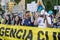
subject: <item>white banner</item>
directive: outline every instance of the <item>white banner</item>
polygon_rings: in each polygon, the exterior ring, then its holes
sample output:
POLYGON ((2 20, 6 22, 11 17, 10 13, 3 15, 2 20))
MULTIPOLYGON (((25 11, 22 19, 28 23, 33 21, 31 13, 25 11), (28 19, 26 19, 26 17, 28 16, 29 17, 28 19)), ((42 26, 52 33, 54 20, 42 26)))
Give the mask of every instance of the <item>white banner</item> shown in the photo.
POLYGON ((54 6, 55 11, 56 10, 60 10, 60 6, 54 6))
POLYGON ((38 11, 37 10, 37 5, 34 1, 30 4, 27 4, 27 11, 34 12, 38 11))
POLYGON ((1 0, 1 6, 5 6, 6 4, 6 0, 1 0))

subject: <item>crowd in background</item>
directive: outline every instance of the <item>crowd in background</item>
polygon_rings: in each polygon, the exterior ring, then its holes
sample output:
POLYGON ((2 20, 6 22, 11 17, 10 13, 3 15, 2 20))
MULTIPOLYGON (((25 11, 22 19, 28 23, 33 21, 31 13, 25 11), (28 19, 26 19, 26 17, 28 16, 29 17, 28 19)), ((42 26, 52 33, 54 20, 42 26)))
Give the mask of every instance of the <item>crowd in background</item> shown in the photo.
MULTIPOLYGON (((11 12, 10 13, 10 14, 5 13, 2 15, 0 15, 0 24, 3 24, 14 25, 27 26, 35 27, 44 28, 60 28, 60 17, 56 16, 58 15, 53 13, 52 14, 48 14, 48 12, 44 10, 40 11, 42 12, 37 12, 33 13, 29 11, 25 11, 27 12, 23 13, 23 16, 20 17, 20 16, 17 15, 19 14, 15 15, 11 12)), ((58 13, 60 14, 59 11, 58 13)))

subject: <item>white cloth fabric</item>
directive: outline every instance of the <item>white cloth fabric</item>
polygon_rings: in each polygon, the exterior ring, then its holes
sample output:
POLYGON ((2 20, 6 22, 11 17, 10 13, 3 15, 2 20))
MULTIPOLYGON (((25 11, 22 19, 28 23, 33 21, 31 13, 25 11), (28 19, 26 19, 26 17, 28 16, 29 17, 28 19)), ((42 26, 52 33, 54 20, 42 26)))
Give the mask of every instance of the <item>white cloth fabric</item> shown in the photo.
POLYGON ((52 21, 50 17, 47 16, 48 23, 51 25, 52 24, 51 21, 52 21))
POLYGON ((46 19, 44 22, 44 18, 40 17, 37 19, 38 27, 42 28, 46 28, 46 19))
POLYGON ((5 6, 6 5, 6 1, 5 0, 1 0, 1 6, 5 6))

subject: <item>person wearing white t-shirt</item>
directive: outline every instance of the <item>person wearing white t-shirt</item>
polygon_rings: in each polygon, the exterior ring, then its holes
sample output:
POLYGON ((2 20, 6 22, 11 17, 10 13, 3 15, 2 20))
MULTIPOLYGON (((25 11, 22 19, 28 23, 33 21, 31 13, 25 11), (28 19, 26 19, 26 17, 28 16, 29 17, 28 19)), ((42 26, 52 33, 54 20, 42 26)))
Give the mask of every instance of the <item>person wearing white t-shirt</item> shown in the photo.
POLYGON ((46 28, 46 21, 43 17, 39 17, 37 20, 38 27, 42 28, 46 28))
MULTIPOLYGON (((36 25, 40 28, 46 28, 47 26, 46 25, 46 21, 44 17, 45 16, 40 14, 40 16, 35 16, 37 17, 34 22, 34 25, 36 25)), ((39 15, 38 13, 37 15, 39 15)))

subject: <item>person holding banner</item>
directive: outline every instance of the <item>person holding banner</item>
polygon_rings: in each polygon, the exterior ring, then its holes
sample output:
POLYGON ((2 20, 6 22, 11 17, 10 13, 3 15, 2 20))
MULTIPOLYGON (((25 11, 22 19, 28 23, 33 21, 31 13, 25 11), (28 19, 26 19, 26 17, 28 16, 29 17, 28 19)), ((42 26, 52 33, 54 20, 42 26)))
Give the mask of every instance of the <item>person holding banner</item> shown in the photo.
POLYGON ((60 28, 60 17, 57 18, 53 20, 55 21, 52 22, 57 21, 53 24, 53 28, 60 28))
POLYGON ((2 18, 0 14, 0 25, 1 23, 2 18))
POLYGON ((37 25, 38 27, 40 27, 40 28, 47 28, 47 27, 52 27, 52 25, 51 25, 52 23, 51 21, 53 21, 51 20, 52 18, 51 18, 50 14, 48 14, 45 10, 42 10, 41 12, 36 15, 36 17, 35 17, 36 19, 35 18, 34 25, 37 25), (36 18, 37 17, 37 18, 36 18))
POLYGON ((33 26, 33 21, 31 15, 30 17, 30 12, 28 11, 27 10, 24 16, 24 19, 22 19, 22 25, 27 26, 33 26))
POLYGON ((58 17, 57 22, 57 26, 55 27, 60 28, 60 17, 58 17))
POLYGON ((19 16, 16 15, 14 19, 14 25, 20 25, 20 20, 19 16))
POLYGON ((4 20, 5 18, 5 24, 10 24, 9 17, 7 14, 4 14, 5 16, 4 20))
POLYGON ((35 25, 36 25, 40 28, 46 28, 47 27, 46 22, 45 15, 43 13, 39 13, 37 16, 37 19, 35 19, 34 24, 35 25))
POLYGON ((34 26, 39 26, 37 24, 37 20, 40 15, 38 17, 38 13, 37 13, 35 14, 34 15, 34 26))

